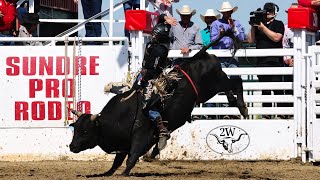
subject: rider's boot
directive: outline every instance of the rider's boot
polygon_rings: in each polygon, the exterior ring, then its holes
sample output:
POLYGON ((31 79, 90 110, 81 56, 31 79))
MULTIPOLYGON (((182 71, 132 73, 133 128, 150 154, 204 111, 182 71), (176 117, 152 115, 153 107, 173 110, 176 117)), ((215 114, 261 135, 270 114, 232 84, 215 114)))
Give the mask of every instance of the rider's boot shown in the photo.
POLYGON ((155 121, 156 124, 159 132, 159 140, 158 147, 159 151, 160 151, 166 147, 167 141, 170 137, 170 134, 168 130, 163 123, 162 118, 161 116, 160 116, 156 118, 155 121))

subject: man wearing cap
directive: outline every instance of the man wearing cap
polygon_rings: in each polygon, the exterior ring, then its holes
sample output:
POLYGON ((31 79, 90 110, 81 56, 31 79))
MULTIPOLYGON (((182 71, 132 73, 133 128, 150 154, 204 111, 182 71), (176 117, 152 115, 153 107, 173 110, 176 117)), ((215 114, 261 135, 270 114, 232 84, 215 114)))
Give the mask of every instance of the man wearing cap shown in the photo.
MULTIPOLYGON (((37 30, 37 26, 40 22, 39 19, 39 15, 35 13, 26 13, 22 18, 22 23, 19 29, 19 37, 33 37, 32 33, 33 34, 37 30)), ((41 42, 33 41, 26 41, 28 42, 23 42, 23 45, 28 46, 41 46, 42 44, 41 42)))
MULTIPOLYGON (((172 26, 171 31, 171 33, 172 41, 170 45, 170 49, 175 50, 181 50, 181 54, 187 54, 192 50, 201 49, 202 47, 202 41, 200 33, 200 27, 193 22, 191 21, 191 17, 196 14, 196 10, 191 10, 191 8, 187 5, 183 5, 182 9, 180 10, 176 9, 176 12, 180 15, 181 19, 176 26, 172 26)), ((173 61, 173 65, 178 65, 182 63, 183 62, 183 58, 178 58, 173 61)))
MULTIPOLYGON (((283 22, 275 19, 277 11, 279 10, 278 6, 273 3, 269 2, 264 4, 264 9, 267 13, 264 22, 260 22, 260 24, 255 24, 251 25, 251 30, 248 35, 248 43, 256 43, 256 49, 282 48, 282 41, 284 33, 284 26, 283 22)), ((283 57, 269 56, 267 57, 261 57, 257 58, 257 67, 283 67, 283 57)), ((283 77, 279 75, 258 75, 259 82, 281 82, 283 77)), ((284 91, 282 90, 274 90, 274 95, 283 95, 284 91)), ((271 95, 271 90, 263 90, 261 95, 271 95)), ((263 107, 270 107, 273 105, 270 103, 262 103, 263 107)), ((271 115, 263 115, 262 118, 265 119, 271 119, 271 115)), ((277 107, 283 107, 284 103, 278 103, 277 107)))
MULTIPOLYGON (((211 25, 215 20, 220 19, 220 14, 218 14, 212 9, 207 9, 206 13, 204 15, 200 14, 200 16, 203 22, 206 23, 207 27, 202 30, 201 29, 201 34, 203 45, 204 46, 208 45, 211 42, 210 39, 211 25)), ((212 49, 211 47, 208 49, 212 49)))

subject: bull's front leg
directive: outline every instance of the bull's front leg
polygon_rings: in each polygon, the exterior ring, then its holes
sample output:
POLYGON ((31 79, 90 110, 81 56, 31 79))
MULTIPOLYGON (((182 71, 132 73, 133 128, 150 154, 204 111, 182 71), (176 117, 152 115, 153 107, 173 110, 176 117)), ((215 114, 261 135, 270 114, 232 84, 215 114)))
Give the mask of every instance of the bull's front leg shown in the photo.
POLYGON ((128 158, 126 162, 126 167, 124 171, 121 175, 124 176, 129 176, 129 174, 132 168, 134 167, 140 156, 139 154, 135 153, 130 155, 128 155, 128 158))
POLYGON ((121 175, 124 176, 129 176, 129 174, 131 170, 136 164, 140 156, 142 156, 147 150, 151 148, 150 144, 145 144, 143 143, 139 144, 137 143, 131 147, 131 150, 128 156, 126 163, 126 167, 124 171, 121 175))
POLYGON ((117 153, 112 166, 107 172, 101 174, 89 175, 86 177, 100 177, 109 176, 113 175, 116 170, 120 167, 124 160, 127 155, 127 153, 117 153))
POLYGON ((109 176, 113 175, 113 174, 122 164, 124 160, 127 155, 127 153, 117 153, 112 166, 108 171, 104 173, 106 175, 104 176, 109 176))
POLYGON ((125 176, 129 176, 129 174, 132 168, 134 167, 138 160, 140 156, 142 156, 156 143, 156 139, 154 137, 154 131, 153 126, 149 126, 151 127, 142 127, 149 130, 150 131, 143 131, 140 129, 136 131, 136 133, 133 138, 132 141, 133 142, 131 146, 130 152, 128 155, 128 157, 126 163, 126 167, 124 171, 121 175, 125 176))

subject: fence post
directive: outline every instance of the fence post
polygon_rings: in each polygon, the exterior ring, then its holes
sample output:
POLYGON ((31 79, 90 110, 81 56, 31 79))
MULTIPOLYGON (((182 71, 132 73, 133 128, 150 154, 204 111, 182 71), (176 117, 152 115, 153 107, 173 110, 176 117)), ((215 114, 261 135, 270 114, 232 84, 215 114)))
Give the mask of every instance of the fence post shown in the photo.
MULTIPOLYGON (((114 20, 113 16, 114 12, 113 14, 114 10, 114 0, 110 0, 110 4, 109 5, 110 8, 109 13, 110 11, 109 16, 109 37, 113 37, 113 20, 114 20)), ((109 41, 109 46, 113 46, 113 42, 111 41, 109 41)))

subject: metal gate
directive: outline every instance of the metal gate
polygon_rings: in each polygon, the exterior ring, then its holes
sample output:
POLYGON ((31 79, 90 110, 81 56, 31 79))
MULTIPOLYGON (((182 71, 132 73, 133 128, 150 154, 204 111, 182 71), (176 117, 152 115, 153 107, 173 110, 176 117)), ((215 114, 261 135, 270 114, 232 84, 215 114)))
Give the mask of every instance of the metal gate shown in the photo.
POLYGON ((308 50, 309 54, 307 56, 306 54, 307 70, 307 114, 306 120, 307 126, 307 146, 305 150, 309 156, 309 161, 314 161, 312 162, 320 161, 320 46, 309 46, 308 50))

